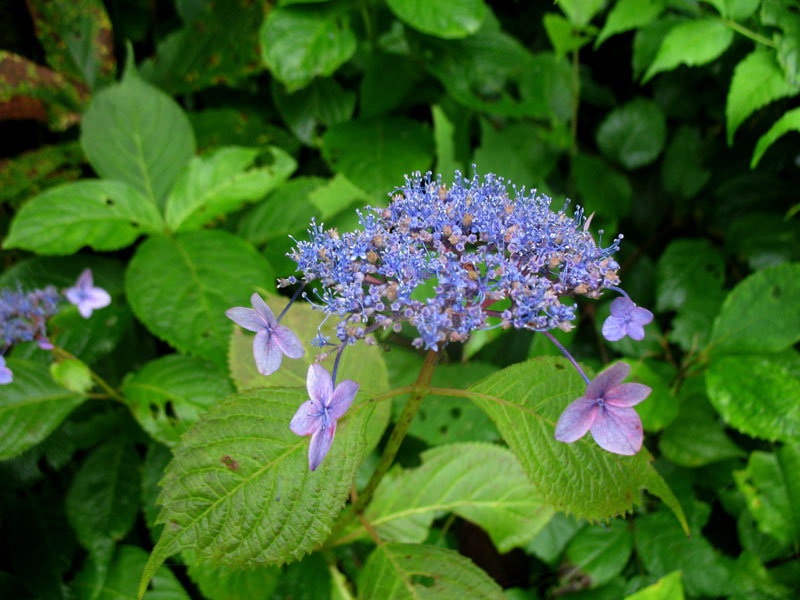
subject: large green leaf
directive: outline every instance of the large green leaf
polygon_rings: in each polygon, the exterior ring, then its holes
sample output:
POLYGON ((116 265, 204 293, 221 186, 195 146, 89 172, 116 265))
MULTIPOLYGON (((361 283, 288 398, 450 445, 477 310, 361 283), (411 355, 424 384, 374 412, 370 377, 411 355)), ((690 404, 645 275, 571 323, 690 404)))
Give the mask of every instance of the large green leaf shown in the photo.
POLYGON ((358 600, 377 600, 390 598, 394 600, 419 600, 423 598, 442 600, 500 600, 504 597, 500 586, 468 559, 452 550, 426 545, 391 543, 380 544, 372 553, 358 578, 358 600))
POLYGON ((657 311, 680 310, 688 300, 706 295, 712 290, 721 288, 724 281, 725 271, 724 257, 711 243, 704 239, 679 239, 671 242, 659 259, 657 267, 657 311))
MULTIPOLYGON (((147 551, 135 546, 126 545, 120 546, 103 581, 98 583, 94 578, 95 566, 90 560, 72 582, 78 600, 131 600, 136 597, 139 577, 147 562, 147 551)), ((189 600, 190 597, 183 588, 180 582, 166 566, 162 566, 153 576, 150 588, 144 593, 143 600, 189 600)))
POLYGON ((736 131, 743 121, 752 113, 773 101, 796 94, 800 89, 787 81, 775 57, 775 52, 758 46, 754 51, 744 58, 735 68, 731 82, 726 104, 727 142, 731 145, 736 131))
POLYGON ((295 436, 288 426, 298 407, 307 398, 305 389, 270 388, 254 390, 235 395, 210 410, 184 437, 166 471, 159 501, 164 507, 158 521, 166 524, 142 577, 140 595, 158 567, 169 556, 183 549, 193 549, 196 559, 239 568, 281 563, 297 560, 312 550, 325 539, 335 518, 346 501, 365 448, 365 427, 373 407, 361 397, 338 423, 333 446, 319 468, 309 472, 307 457, 309 438, 295 436))
POLYGON ((194 424, 210 407, 233 391, 228 379, 215 365, 207 360, 180 355, 168 355, 147 363, 139 372, 126 378, 122 390, 124 396, 138 422, 153 438, 169 446, 174 446, 179 442, 180 436, 194 424))
POLYGON ((794 299, 800 297, 800 263, 789 263, 765 269, 751 275, 737 285, 728 295, 714 324, 710 345, 717 354, 746 354, 760 352, 779 352, 800 340, 800 311, 796 310, 794 299))
MULTIPOLYGON (((89 319, 82 318, 76 307, 65 307, 54 317, 50 320, 48 325, 53 343, 78 357, 87 364, 92 364, 100 357, 113 351, 132 322, 131 309, 121 301, 112 297, 112 303, 107 307, 94 311, 89 319)), ((106 289, 102 282, 95 277, 95 284, 106 289)))
POLYGON ((338 5, 321 6, 290 6, 273 8, 259 33, 263 59, 274 76, 285 84, 289 93, 307 86, 316 76, 329 76, 340 66, 352 57, 356 49, 356 36, 350 28, 348 15, 338 5))
MULTIPOLYGON (((235 326, 230 342, 228 365, 233 381, 239 391, 261 387, 305 387, 309 365, 315 362, 320 349, 310 345, 310 341, 315 337, 323 317, 322 313, 313 310, 308 303, 296 302, 282 318, 281 322, 297 334, 304 346, 305 354, 302 359, 291 359, 284 357, 280 369, 269 376, 262 376, 256 368, 253 353, 253 335, 235 326)), ((346 348, 342 356, 337 376, 338 382, 349 378, 359 383, 361 392, 372 396, 390 389, 384 353, 377 345, 370 346, 362 342, 346 348)), ((371 450, 376 446, 388 424, 392 407, 387 401, 376 404, 369 423, 367 448, 371 450)), ((288 299, 281 297, 270 297, 265 300, 276 315, 280 314, 288 299)), ((332 319, 320 331, 325 335, 334 338, 335 326, 332 319)), ((334 356, 329 355, 322 364, 331 372, 334 356)))
POLYGON ((470 396, 492 419, 545 501, 566 512, 590 519, 605 519, 628 512, 640 501, 641 491, 645 487, 668 503, 681 521, 684 517, 674 497, 650 463, 651 457, 645 449, 634 456, 622 456, 603 451, 587 436, 570 445, 554 440, 555 422, 568 404, 584 393, 585 384, 569 363, 563 359, 544 357, 511 366, 469 388, 470 396))
POLYGON ((13 220, 8 236, 3 243, 5 248, 22 248, 42 254, 72 254, 85 245, 97 250, 115 250, 129 245, 143 233, 160 233, 164 228, 163 220, 155 205, 134 187, 124 182, 100 180, 85 180, 64 184, 41 193, 25 204, 13 220))
POLYGON ((126 294, 136 315, 151 331, 183 352, 208 358, 221 367, 225 367, 231 321, 224 315, 227 309, 241 304, 257 289, 272 289, 274 281, 269 263, 242 239, 223 231, 202 230, 180 234, 172 238, 154 237, 139 246, 126 271, 126 294))
POLYGON ((462 38, 477 32, 487 14, 487 8, 482 0, 387 0, 387 4, 396 17, 408 25, 424 33, 446 39, 453 39, 462 38))
POLYGON ((66 498, 67 517, 76 534, 81 545, 89 551, 95 563, 97 576, 103 577, 113 554, 114 545, 128 534, 133 526, 140 505, 140 477, 141 459, 132 444, 124 438, 116 438, 109 441, 95 449, 84 462, 73 480, 66 498))
POLYGON ((756 451, 750 455, 746 470, 734 472, 734 476, 737 486, 744 496, 749 510, 761 531, 786 544, 793 544, 796 551, 800 544, 800 443, 786 444, 775 453, 756 451))
POLYGON ((205 157, 194 157, 171 191, 166 204, 166 221, 171 231, 181 231, 197 229, 223 215, 237 210, 247 202, 261 199, 271 190, 283 183, 297 167, 296 161, 284 151, 276 147, 261 148, 224 147, 205 157), (257 159, 263 164, 250 169, 257 159))
POLYGON ((405 118, 392 117, 379 119, 359 119, 336 125, 327 130, 322 139, 322 151, 326 160, 334 170, 341 173, 355 184, 376 198, 382 198, 403 183, 403 176, 417 170, 424 171, 431 166, 433 159, 433 141, 431 132, 422 123, 405 118))
POLYGON ((318 128, 322 126, 328 127, 351 119, 355 110, 356 94, 352 91, 346 90, 332 77, 314 79, 307 87, 288 94, 283 85, 274 79, 271 88, 274 102, 282 118, 295 136, 306 145, 319 146, 319 137, 318 128))
POLYGON ((620 573, 627 563, 633 549, 633 536, 630 529, 629 523, 622 519, 614 519, 608 528, 598 526, 588 527, 579 532, 568 544, 566 550, 566 558, 582 572, 588 576, 592 587, 603 585, 620 573))
POLYGON ((188 120, 179 105, 170 97, 140 79, 136 74, 128 72, 121 83, 108 87, 94 97, 82 120, 81 131, 81 143, 92 167, 103 178, 120 180, 132 185, 154 203, 161 204, 181 171, 194 153, 195 147, 194 135, 188 120))
POLYGON ((607 16, 604 24, 595 42, 595 49, 601 45, 605 40, 614 35, 626 31, 639 28, 655 20, 664 9, 663 0, 618 0, 607 16))
POLYGON ((682 580, 682 573, 679 571, 674 571, 660 579, 655 583, 642 589, 631 595, 625 597, 625 600, 684 600, 682 580))
POLYGON ((48 63, 58 72, 75 79, 85 81, 91 89, 109 80, 115 70, 114 48, 111 23, 102 2, 98 0, 83 0, 79 2, 32 0, 27 4, 34 22, 36 33, 45 51, 48 63))
POLYGON ((778 355, 748 355, 721 357, 713 360, 706 372, 706 385, 711 404, 728 424, 749 435, 770 440, 796 441, 800 439, 800 383, 800 356, 794 350, 778 355))
POLYGON ((756 145, 751 162, 751 169, 755 168, 768 148, 778 139, 790 131, 795 131, 800 132, 800 108, 796 108, 787 112, 777 121, 773 125, 764 135, 760 137, 756 145))
POLYGON ((12 458, 45 439, 69 414, 86 399, 84 395, 73 392, 57 384, 53 379, 47 367, 27 360, 8 358, 7 365, 13 372, 14 381, 2 387, 0 397, 0 461, 12 458))
MULTIPOLYGON (((208 563, 197 563, 187 556, 188 575, 197 585, 205 598, 212 600, 250 600, 256 598, 274 598, 273 593, 281 578, 281 568, 273 566, 244 570, 212 565, 208 563)), ((192 552, 186 551, 185 555, 192 552)))
MULTIPOLYGON (((511 452, 499 446, 482 443, 463 443, 439 446, 421 453, 422 466, 406 470, 382 481, 367 509, 366 517, 382 539, 388 541, 421 543, 426 539, 433 520, 443 511, 451 512, 478 525, 489 534, 498 550, 503 553, 532 541, 556 511, 541 500, 538 493, 511 452)), ((359 525, 341 537, 338 543, 366 536, 366 531, 359 525)))
POLYGON ((644 75, 643 82, 645 82, 660 72, 671 70, 682 64, 690 66, 702 65, 712 61, 722 54, 733 41, 734 31, 719 19, 709 18, 701 18, 688 21, 677 25, 669 31, 661 42, 658 52, 644 75))
POLYGON ((596 138, 598 146, 606 157, 630 170, 644 166, 654 161, 660 153, 665 143, 666 131, 666 123, 663 111, 655 102, 642 98, 636 98, 608 114, 597 130, 596 138))

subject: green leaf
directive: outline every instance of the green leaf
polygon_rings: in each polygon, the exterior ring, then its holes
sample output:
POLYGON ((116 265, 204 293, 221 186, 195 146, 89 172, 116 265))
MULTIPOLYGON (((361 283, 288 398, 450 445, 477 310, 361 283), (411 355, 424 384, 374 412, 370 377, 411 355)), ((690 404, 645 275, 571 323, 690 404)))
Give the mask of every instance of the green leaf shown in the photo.
POLYGON ((27 360, 8 358, 7 365, 13 372, 13 382, 3 386, 0 396, 0 460, 6 460, 20 454, 24 451, 45 439, 74 409, 85 401, 85 396, 71 391, 57 384, 51 376, 47 367, 27 360))
POLYGON ((259 29, 264 19, 264 6, 258 2, 238 2, 226 4, 203 0, 192 3, 198 10, 192 14, 182 11, 183 27, 171 33, 158 43, 155 57, 147 60, 140 67, 144 78, 173 94, 190 92, 221 84, 233 85, 250 75, 263 69, 259 54, 259 29))
POLYGON ((577 153, 572 160, 571 175, 581 200, 581 204, 588 215, 594 212, 603 219, 611 219, 624 217, 629 214, 632 206, 633 190, 628 178, 623 174, 614 170, 601 158, 581 153, 577 153))
POLYGON ((287 93, 281 84, 274 80, 271 88, 273 99, 284 121, 298 139, 308 146, 320 146, 318 130, 320 124, 327 127, 350 120, 355 110, 356 97, 355 92, 344 90, 333 77, 329 78, 317 78, 306 87, 293 93, 287 93))
POLYGON ((733 30, 720 20, 712 18, 701 18, 688 21, 677 25, 668 32, 662 41, 655 58, 644 75, 643 84, 659 72, 671 70, 682 64, 689 66, 699 66, 712 61, 721 55, 732 42, 734 34, 733 30))
MULTIPOLYGON (((147 562, 147 552, 141 548, 128 545, 120 546, 104 580, 100 585, 94 580, 95 566, 89 561, 72 583, 79 600, 130 600, 137 597, 137 586, 139 577, 147 562)), ((190 597, 183 588, 180 582, 167 567, 164 566, 157 570, 152 579, 151 586, 143 596, 143 600, 189 600, 190 597)))
POLYGON ((21 201, 57 184, 76 179, 81 175, 79 166, 86 161, 77 140, 64 143, 43 146, 4 160, 0 165, 0 201, 13 200, 17 199, 21 201))
POLYGON ((785 262, 800 262, 800 221, 772 213, 751 213, 736 219, 727 225, 725 233, 725 248, 727 252, 746 262, 751 270, 759 270, 778 265, 785 262))
POLYGON ((398 600, 415 600, 425 597, 434 597, 440 600, 499 600, 503 598, 502 589, 488 575, 473 564, 470 560, 451 550, 427 545, 390 543, 380 544, 372 553, 358 578, 359 600, 383 598, 398 600))
POLYGON ((551 44, 554 48, 556 57, 561 58, 573 51, 578 49, 590 42, 591 38, 582 34, 573 24, 560 15, 548 12, 543 16, 543 24, 546 32, 551 44))
POLYGON ((726 124, 728 146, 732 145, 735 132, 744 120, 755 111, 776 100, 796 94, 800 89, 787 81, 782 70, 776 60, 774 51, 758 46, 754 51, 739 62, 734 71, 726 103, 726 124))
POLYGON ((387 0, 387 4, 396 17, 413 28, 424 33, 446 39, 453 39, 464 38, 477 32, 487 15, 487 8, 482 0, 387 0))
POLYGON ((703 141, 700 136, 698 129, 687 126, 681 126, 673 137, 665 152, 661 168, 661 175, 666 189, 670 192, 683 198, 691 198, 701 191, 710 178, 711 171, 703 166, 703 141))
POLYGON ((114 55, 112 28, 108 15, 101 0, 84 0, 76 2, 32 0, 28 5, 38 37, 45 51, 47 61, 56 71, 72 78, 86 82, 90 88, 94 88, 99 84, 109 80, 114 74, 116 63, 114 55))
MULTIPOLYGON (((281 570, 277 567, 263 567, 247 570, 234 569, 227 567, 215 566, 209 563, 198 563, 188 558, 187 563, 188 567, 187 572, 190 578, 195 582, 205 598, 212 600, 250 600, 256 598, 273 598, 273 593, 278 584, 281 577, 281 570)), ((183 554, 192 554, 189 550, 183 554)))
POLYGON ((154 203, 160 206, 181 171, 194 153, 195 147, 194 135, 186 116, 178 104, 164 93, 139 79, 137 75, 128 72, 121 83, 106 88, 94 97, 81 121, 81 143, 92 167, 103 178, 120 180, 131 185, 154 203))
POLYGON ((335 5, 319 6, 292 6, 273 8, 260 31, 262 58, 276 78, 285 84, 290 93, 307 86, 316 76, 329 76, 352 57, 356 49, 356 36, 350 28, 347 13, 335 5))
POLYGON ((309 199, 320 219, 327 219, 335 215, 339 214, 352 204, 357 201, 361 204, 368 204, 373 198, 351 182, 341 174, 337 174, 331 179, 309 192, 309 199))
POLYGON ((405 118, 392 117, 377 119, 359 119, 335 125, 328 129, 322 139, 322 154, 333 170, 342 174, 355 184, 375 197, 383 197, 404 181, 404 175, 418 170, 426 171, 433 161, 433 142, 431 133, 422 123, 405 118))
MULTIPOLYGON (((50 320, 48 325, 53 334, 51 338, 56 345, 78 357, 86 364, 92 364, 99 358, 110 353, 116 348, 132 321, 131 309, 118 299, 112 298, 112 304, 102 309, 93 311, 92 316, 88 319, 83 318, 75 306, 65 306, 50 320)), ((106 278, 94 276, 95 284, 109 291, 104 282, 106 278)))
POLYGON ((609 159, 630 170, 644 166, 654 161, 660 153, 665 143, 666 131, 665 117, 661 108, 655 102, 642 98, 636 98, 608 114, 598 129, 596 136, 597 143, 604 155, 609 159))
POLYGON ((519 82, 520 94, 525 103, 525 111, 529 116, 538 118, 555 119, 565 122, 571 118, 571 109, 573 102, 572 93, 572 71, 567 59, 557 57, 554 52, 540 52, 533 55, 528 62, 528 66, 520 75, 519 82))
MULTIPOLYGON (((647 487, 659 495, 672 496, 650 463, 650 455, 645 451, 631 457, 612 454, 599 448, 588 436, 572 444, 565 444, 554 440, 555 422, 568 404, 583 394, 585 383, 566 360, 544 357, 508 367, 470 388, 470 396, 492 419, 544 499, 558 509, 589 519, 606 519, 630 511, 640 499, 641 488, 647 487)), ((668 501, 674 506, 673 498, 668 501)))
POLYGON ((202 230, 180 234, 173 238, 154 237, 139 246, 126 271, 126 294, 137 317, 156 335, 165 340, 182 352, 208 358, 224 369, 231 325, 225 314, 226 309, 242 304, 256 289, 272 288, 274 281, 270 265, 248 244, 240 238, 223 231, 202 230))
POLYGON ((800 338, 800 312, 795 309, 794 300, 800 296, 800 263, 783 264, 754 273, 738 284, 727 296, 713 327, 711 345, 717 354, 745 354, 759 352, 778 352, 795 344, 800 338))
POLYGON ((163 220, 155 205, 132 186, 122 182, 101 180, 85 180, 64 184, 41 193, 25 204, 13 220, 8 236, 3 244, 5 248, 22 248, 42 254, 72 254, 85 245, 97 250, 115 250, 130 245, 143 233, 158 233, 164 230, 163 220))
POLYGON ((704 397, 693 395, 686 399, 682 405, 677 419, 664 429, 659 438, 659 449, 666 458, 675 464, 687 467, 698 467, 728 459, 742 457, 745 453, 723 432, 724 426, 718 420, 713 409, 704 397))
POLYGON ((765 563, 778 558, 784 557, 791 553, 791 544, 782 542, 758 529, 756 522, 749 510, 741 510, 737 523, 737 532, 740 543, 744 551, 754 554, 760 561, 765 563))
POLYGON ((591 587, 601 586, 609 582, 622 571, 629 559, 633 549, 633 537, 628 523, 622 519, 614 519, 608 528, 598 526, 588 527, 579 532, 569 543, 566 549, 566 558, 584 574, 588 576, 591 587))
POLYGON ((238 107, 236 108, 212 108, 186 113, 195 133, 198 151, 202 153, 224 146, 262 147, 272 145, 282 148, 293 155, 300 149, 300 142, 287 130, 267 120, 266 115, 256 108, 238 107))
POLYGON ((595 50, 607 39, 612 36, 633 29, 637 29, 652 22, 660 15, 664 8, 662 0, 619 0, 614 5, 607 17, 594 45, 595 50))
MULTIPOLYGON (((638 517, 635 526, 635 543, 638 556, 649 573, 658 577, 663 577, 677 570, 683 572, 683 582, 687 593, 690 597, 701 596, 724 596, 730 591, 731 560, 717 552, 703 536, 697 527, 693 527, 692 536, 687 538, 686 534, 679 528, 670 514, 662 510, 657 512, 638 517)), ((708 505, 701 505, 705 511, 708 505)))
POLYGON ((414 63, 405 56, 383 52, 374 52, 370 57, 359 89, 359 117, 364 118, 375 117, 391 113, 396 108, 403 105, 409 94, 416 86, 423 75, 414 63), (387 89, 391 89, 391 93, 387 93, 387 89))
POLYGON ((733 472, 737 487, 744 495, 749 510, 761 531, 786 544, 792 543, 796 552, 800 542, 800 444, 786 444, 775 453, 769 453, 758 451, 751 453, 746 470, 733 472))
POLYGON ((751 17, 755 13, 759 6, 761 0, 723 0, 726 8, 726 15, 731 19, 739 21, 744 21, 751 17))
POLYGON ((289 430, 288 424, 299 406, 307 397, 304 389, 271 388, 254 390, 235 395, 212 408, 184 437, 174 451, 174 458, 166 472, 159 501, 164 507, 158 521, 166 525, 145 569, 140 586, 140 595, 160 564, 169 556, 183 549, 192 549, 197 559, 231 567, 252 567, 297 560, 318 546, 328 534, 334 519, 346 501, 365 448, 366 424, 373 405, 360 397, 338 424, 332 448, 320 467, 314 473, 308 470, 308 437, 298 437, 289 430))
POLYGON ((60 362, 55 362, 50 364, 50 371, 53 378, 58 384, 63 386, 71 391, 81 394, 85 394, 92 388, 93 384, 90 372, 86 364, 79 360, 75 359, 67 359, 60 362))
POLYGON ((454 135, 456 130, 455 126, 440 105, 433 105, 431 108, 432 112, 433 132, 436 151, 436 161, 435 172, 448 177, 457 170, 463 172, 463 167, 457 159, 456 152, 454 135))
POLYGON ((649 386, 652 391, 645 401, 637 405, 635 409, 641 418, 644 430, 648 432, 656 432, 661 430, 672 422, 678 415, 679 409, 677 399, 670 388, 669 382, 675 377, 676 373, 674 369, 662 361, 646 360, 633 361, 625 360, 631 367, 631 372, 626 381, 639 383, 649 386))
POLYGON ((711 243, 704 239, 680 239, 671 242, 659 259, 657 267, 657 300, 656 307, 658 311, 679 310, 690 300, 703 296, 711 290, 721 289, 725 274, 725 264, 724 257, 711 243))
POLYGON ((111 440, 96 448, 83 463, 74 478, 66 497, 67 518, 82 546, 88 550, 96 563, 98 576, 105 574, 106 566, 111 559, 115 543, 123 539, 131 531, 138 512, 141 494, 140 474, 141 460, 133 445, 126 440, 117 438, 111 440))
POLYGON ((632 65, 634 78, 639 78, 645 69, 654 60, 664 38, 674 27, 687 22, 684 18, 673 16, 668 13, 640 28, 635 35, 633 45, 632 65))
POLYGON ((179 355, 168 355, 147 363, 139 372, 126 378, 122 390, 125 399, 142 428, 155 439, 169 446, 174 446, 180 441, 180 437, 215 403, 233 391, 227 377, 211 362, 201 359, 179 355))
POLYGON ((560 0, 558 5, 567 17, 571 23, 580 27, 585 27, 604 6, 604 0, 560 0))
POLYGON ((682 580, 682 575, 681 571, 675 571, 659 579, 656 583, 642 589, 631 595, 625 597, 625 600, 684 600, 682 580))
POLYGON ((171 231, 183 231, 197 229, 225 214, 236 211, 246 203, 261 199, 270 191, 284 182, 297 167, 296 161, 284 151, 276 147, 270 147, 266 149, 235 147, 224 147, 205 157, 194 157, 171 191, 166 204, 166 221, 171 231), (257 158, 261 164, 251 169, 257 158))
POLYGON ((159 484, 163 476, 164 472, 172 457, 170 449, 161 443, 151 441, 148 446, 142 470, 141 486, 142 490, 141 498, 142 510, 145 522, 150 532, 150 537, 156 542, 163 528, 163 525, 156 525, 157 517, 160 510, 157 504, 157 499, 160 491, 159 484))
POLYGON ((537 536, 526 547, 527 552, 533 554, 549 565, 554 565, 571 539, 584 527, 585 521, 581 522, 560 512, 555 515, 537 536))
POLYGON ((800 131, 800 108, 796 108, 787 112, 777 121, 773 125, 766 134, 760 137, 756 145, 751 162, 751 169, 755 168, 768 148, 778 139, 790 131, 800 131))
MULTIPOLYGON (((253 356, 252 344, 254 335, 244 332, 238 326, 233 329, 228 355, 228 366, 236 388, 240 391, 254 388, 291 387, 305 388, 309 365, 315 362, 320 350, 310 345, 310 341, 317 335, 319 325, 322 321, 322 315, 303 302, 295 302, 280 322, 296 333, 303 344, 306 353, 301 360, 284 358, 280 370, 267 377, 258 373, 253 356)), ((373 395, 388 391, 389 385, 387 369, 383 350, 377 346, 361 343, 348 348, 343 354, 337 376, 338 380, 350 379, 358 382, 362 393, 373 395)), ((390 420, 391 406, 386 402, 376 403, 369 425, 367 447, 370 451, 377 445, 390 420)), ((287 302, 284 297, 270 297, 265 300, 275 314, 280 314, 287 302)), ((335 337, 335 325, 332 319, 320 330, 324 335, 335 337)), ((331 372, 334 357, 329 355, 322 363, 331 372)))
POLYGON ((493 172, 502 175, 507 181, 530 189, 542 186, 547 176, 554 170, 561 150, 550 140, 551 132, 536 123, 519 122, 509 123, 501 129, 487 119, 481 119, 481 145, 474 150, 473 161, 482 173, 493 172))
POLYGON ((752 436, 770 440, 795 441, 800 440, 800 403, 796 402, 800 395, 800 355, 793 351, 780 355, 746 355, 722 357, 713 359, 706 373, 706 383, 710 402, 728 425, 752 436))
MULTIPOLYGON (((459 443, 439 446, 421 453, 422 466, 402 471, 382 481, 367 509, 366 518, 383 541, 421 543, 428 537, 431 524, 442 511, 451 512, 477 525, 488 533, 499 552, 504 553, 531 541, 549 521, 555 511, 541 500, 535 487, 530 484, 524 471, 510 451, 499 446, 482 443, 459 443)), ((334 542, 338 545, 367 535, 363 527, 355 527, 334 542)))
POLYGON ((729 596, 729 600, 789 600, 796 595, 787 587, 774 581, 769 572, 756 556, 748 552, 743 552, 739 557, 736 562, 731 583, 733 593, 729 596))

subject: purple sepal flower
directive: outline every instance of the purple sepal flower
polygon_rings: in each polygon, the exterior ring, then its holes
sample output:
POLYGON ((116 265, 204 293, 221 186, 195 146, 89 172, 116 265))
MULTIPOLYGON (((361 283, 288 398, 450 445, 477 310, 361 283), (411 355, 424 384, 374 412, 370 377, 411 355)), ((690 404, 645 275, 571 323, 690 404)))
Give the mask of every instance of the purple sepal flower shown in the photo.
POLYGON ((40 349, 47 350, 51 350, 55 347, 50 340, 46 337, 41 337, 37 339, 38 346, 39 344, 40 349))
POLYGON ((645 308, 637 307, 635 303, 628 298, 620 297, 611 302, 611 315, 605 321, 602 327, 602 334, 608 341, 619 341, 627 335, 640 342, 645 337, 644 326, 650 323, 653 319, 653 313, 645 308))
POLYGON ((111 297, 104 289, 94 286, 92 272, 87 268, 80 275, 74 287, 70 287, 65 291, 65 295, 68 301, 77 307, 82 317, 88 319, 94 310, 103 308, 109 305, 111 301, 111 297))
POLYGON ((643 440, 643 431, 640 417, 632 407, 644 400, 651 392, 651 388, 645 385, 636 383, 621 383, 629 374, 630 366, 625 363, 617 363, 598 374, 588 385, 584 396, 578 398, 567 407, 561 415, 556 426, 555 439, 562 442, 571 443, 581 438, 589 431, 599 446, 610 452, 623 455, 634 455, 640 450, 643 440))
POLYGON ((9 384, 13 381, 13 374, 10 368, 7 367, 3 356, 0 356, 0 385, 9 384))
POLYGON ((303 436, 312 435, 308 456, 309 468, 312 472, 317 468, 329 451, 335 434, 337 420, 344 415, 351 405, 359 388, 359 384, 351 380, 341 381, 334 390, 331 374, 319 364, 312 364, 309 368, 307 378, 307 388, 310 398, 299 407, 290 424, 290 428, 295 434, 303 436))
POLYGON ((304 354, 304 349, 297 335, 287 327, 279 324, 272 311, 258 294, 254 293, 251 297, 251 304, 254 308, 235 307, 226 311, 226 316, 245 329, 256 333, 253 343, 253 352, 258 371, 263 375, 269 375, 278 370, 281 363, 283 354, 294 359, 301 358, 304 354))

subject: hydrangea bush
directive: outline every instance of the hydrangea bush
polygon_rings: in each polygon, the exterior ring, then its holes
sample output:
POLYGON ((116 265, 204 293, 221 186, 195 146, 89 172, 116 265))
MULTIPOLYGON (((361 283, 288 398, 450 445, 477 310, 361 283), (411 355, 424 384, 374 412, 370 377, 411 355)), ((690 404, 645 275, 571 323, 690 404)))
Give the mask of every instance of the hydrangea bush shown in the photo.
POLYGON ((641 600, 795 598, 800 587, 800 377, 798 174, 796 156, 799 16, 793 1, 495 3, 403 0, 158 3, 30 0, 9 5, 0 64, 0 554, 0 598, 55 600, 305 598, 327 600, 559 598, 641 600))

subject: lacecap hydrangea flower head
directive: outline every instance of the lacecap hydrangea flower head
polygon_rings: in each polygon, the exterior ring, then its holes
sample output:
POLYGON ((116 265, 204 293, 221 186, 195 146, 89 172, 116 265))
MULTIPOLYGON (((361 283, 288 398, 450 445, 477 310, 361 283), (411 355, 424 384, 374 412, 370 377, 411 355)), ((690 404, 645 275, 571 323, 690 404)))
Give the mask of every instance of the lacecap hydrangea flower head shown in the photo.
MULTIPOLYGON (((501 177, 492 174, 468 179, 456 172, 454 182, 448 186, 441 177, 417 172, 392 193, 387 207, 368 207, 358 211, 359 229, 341 233, 311 219, 307 240, 298 240, 288 256, 297 263, 299 274, 279 281, 280 286, 301 285, 294 297, 308 284, 314 292, 302 292, 316 310, 326 314, 320 325, 329 319, 336 319, 335 342, 320 331, 311 344, 338 351, 336 365, 344 347, 362 340, 374 343, 373 332, 389 329, 400 332, 405 324, 415 329, 414 346, 440 352, 449 342, 467 342, 472 332, 495 327, 526 329, 542 333, 555 340, 548 332, 553 329, 570 330, 577 316, 576 297, 598 298, 607 290, 614 290, 626 299, 625 310, 615 311, 608 329, 618 339, 627 334, 637 338, 649 312, 638 308, 619 287, 618 264, 613 258, 622 236, 603 246, 601 234, 596 241, 589 229, 591 220, 578 208, 570 212, 568 204, 554 211, 549 197, 512 186, 501 177)), ((587 381, 574 359, 559 345, 587 381)))

